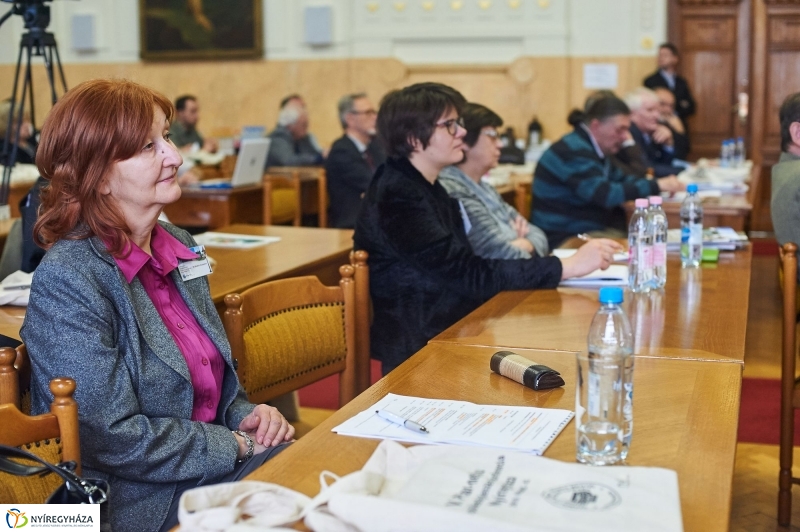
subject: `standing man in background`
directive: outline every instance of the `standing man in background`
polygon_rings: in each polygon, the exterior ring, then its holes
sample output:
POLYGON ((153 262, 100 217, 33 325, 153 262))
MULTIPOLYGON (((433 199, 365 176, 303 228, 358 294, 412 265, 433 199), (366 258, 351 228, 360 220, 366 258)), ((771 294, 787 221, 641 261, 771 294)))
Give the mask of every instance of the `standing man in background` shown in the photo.
POLYGON ((213 153, 217 151, 218 147, 217 140, 210 138, 204 139, 197 130, 197 124, 199 120, 199 107, 196 96, 191 95, 183 95, 176 99, 175 103, 176 113, 175 118, 170 125, 170 131, 171 139, 175 145, 183 152, 189 152, 201 149, 208 152, 213 153))
POLYGON ((683 123, 686 135, 688 138, 688 118, 696 112, 696 106, 687 82, 685 78, 677 74, 677 68, 679 61, 679 54, 675 45, 671 43, 665 43, 659 46, 658 59, 659 70, 644 80, 644 85, 652 90, 662 86, 670 89, 675 96, 676 102, 676 113, 683 123))
POLYGON ((353 228, 358 214, 363 196, 377 167, 383 163, 386 157, 383 149, 375 138, 377 112, 365 93, 344 95, 338 102, 339 117, 345 134, 334 142, 325 164, 328 192, 330 200, 329 215, 329 226, 337 228, 353 228))

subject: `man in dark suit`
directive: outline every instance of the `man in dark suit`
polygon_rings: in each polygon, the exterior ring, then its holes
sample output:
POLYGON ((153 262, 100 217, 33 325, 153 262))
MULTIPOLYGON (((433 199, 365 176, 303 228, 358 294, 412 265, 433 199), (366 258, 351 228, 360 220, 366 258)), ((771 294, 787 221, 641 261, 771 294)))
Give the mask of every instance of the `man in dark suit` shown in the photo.
POLYGON ((674 94, 667 87, 659 87, 654 90, 659 101, 659 108, 661 116, 660 123, 666 126, 672 131, 674 150, 675 159, 686 160, 690 150, 690 146, 684 125, 675 111, 675 106, 676 102, 674 94))
POLYGON ((328 193, 330 201, 329 212, 329 226, 340 228, 353 228, 360 208, 362 197, 368 186, 377 167, 385 161, 385 152, 375 139, 377 112, 365 93, 347 95, 341 98, 338 105, 339 116, 345 134, 334 142, 325 163, 328 193))
POLYGON ((624 169, 638 176, 642 177, 650 173, 655 177, 664 177, 678 174, 681 169, 673 164, 674 158, 673 132, 666 126, 660 123, 660 114, 658 98, 652 90, 643 87, 633 91, 625 97, 625 101, 631 112, 630 136, 634 144, 617 153, 617 159, 629 168, 624 169))
POLYGON ((695 113, 695 102, 693 98, 686 79, 676 73, 679 60, 679 54, 677 49, 672 43, 664 43, 659 47, 658 58, 658 70, 644 80, 644 85, 649 88, 666 87, 672 91, 676 99, 676 112, 683 123, 688 137, 688 117, 695 113))

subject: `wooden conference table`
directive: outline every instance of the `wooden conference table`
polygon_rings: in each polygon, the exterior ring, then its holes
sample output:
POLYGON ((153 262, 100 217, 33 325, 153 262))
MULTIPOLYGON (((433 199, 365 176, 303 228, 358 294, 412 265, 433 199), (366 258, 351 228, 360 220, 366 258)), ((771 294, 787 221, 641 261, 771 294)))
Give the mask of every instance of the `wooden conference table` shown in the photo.
MULTIPOLYGON (((740 365, 652 358, 642 358, 635 362, 635 418, 631 448, 628 460, 629 465, 665 467, 677 471, 685 531, 728 531, 731 492, 741 380, 740 365)), ((576 366, 574 353, 516 349, 519 353, 559 371, 567 384, 562 388, 539 393, 489 371, 489 361, 496 348, 431 342, 414 356, 251 475, 247 479, 271 482, 314 496, 320 491, 319 472, 326 470, 342 476, 362 468, 379 441, 336 435, 331 429, 357 413, 367 409, 389 392, 423 397, 464 400, 478 403, 556 408, 574 410, 575 400, 576 366)), ((575 461, 575 429, 572 421, 551 444, 543 456, 570 462, 575 461)))
MULTIPOLYGON (((338 270, 341 265, 349 264, 349 255, 352 248, 352 230, 276 226, 232 225, 218 230, 222 232, 253 235, 278 236, 281 240, 271 244, 244 250, 240 249, 207 248, 208 253, 217 263, 209 279, 211 296, 219 311, 224 311, 223 299, 228 293, 240 292, 265 281, 307 275, 315 275, 326 285, 337 285, 340 278, 338 270)), ((0 333, 19 339, 19 330, 24 319, 25 307, 4 306, 0 308, 0 333)))
MULTIPOLYGON (((685 531, 728 531, 748 305, 751 252, 749 248, 734 252, 721 252, 719 263, 692 270, 681 270, 678 254, 668 254, 668 280, 664 291, 637 296, 627 303, 637 339, 635 372, 634 431, 628 463, 635 466, 654 466, 674 469, 678 474, 685 531)), ((554 290, 503 292, 430 341, 427 346, 248 478, 277 483, 312 496, 319 492, 318 475, 326 469, 340 476, 360 469, 379 442, 342 436, 330 432, 331 428, 374 404, 388 393, 486 403, 575 409, 575 352, 585 350, 589 324, 598 307, 597 290, 562 288, 554 290), (566 382, 565 388, 537 393, 489 371, 490 355, 507 347, 522 355, 560 371, 566 382)), ((575 426, 571 422, 545 452, 545 456, 571 462, 575 460, 575 426)))
MULTIPOLYGON (((666 287, 661 291, 635 295, 626 292, 625 307, 636 336, 635 355, 640 356, 733 362, 743 364, 749 295, 751 252, 749 248, 741 250, 721 253, 717 264, 704 264, 698 269, 681 269, 679 253, 668 253, 668 270, 666 287)), ((468 345, 535 348, 571 351, 585 350, 589 326, 598 307, 597 290, 561 288, 556 290, 502 292, 437 336, 431 341, 468 345)))

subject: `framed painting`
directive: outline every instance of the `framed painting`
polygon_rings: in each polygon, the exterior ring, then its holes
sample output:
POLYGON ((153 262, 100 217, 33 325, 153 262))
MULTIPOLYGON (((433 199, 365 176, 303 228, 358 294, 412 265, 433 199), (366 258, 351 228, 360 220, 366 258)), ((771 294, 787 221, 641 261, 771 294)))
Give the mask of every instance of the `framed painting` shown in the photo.
POLYGON ((262 0, 139 0, 141 56, 143 60, 171 60, 249 58, 258 58, 263 56, 262 31, 262 0))

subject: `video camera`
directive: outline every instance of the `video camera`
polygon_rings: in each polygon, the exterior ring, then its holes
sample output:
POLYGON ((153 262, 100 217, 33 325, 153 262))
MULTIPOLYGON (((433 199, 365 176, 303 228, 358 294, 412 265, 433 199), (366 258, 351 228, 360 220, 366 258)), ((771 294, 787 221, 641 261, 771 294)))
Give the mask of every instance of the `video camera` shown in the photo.
POLYGON ((45 30, 48 26, 50 22, 50 7, 44 4, 53 0, 0 0, 4 3, 8 3, 12 4, 11 14, 22 15, 26 30, 45 30))

